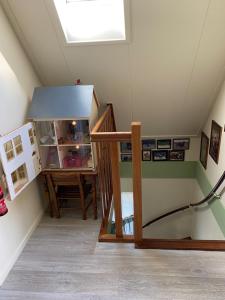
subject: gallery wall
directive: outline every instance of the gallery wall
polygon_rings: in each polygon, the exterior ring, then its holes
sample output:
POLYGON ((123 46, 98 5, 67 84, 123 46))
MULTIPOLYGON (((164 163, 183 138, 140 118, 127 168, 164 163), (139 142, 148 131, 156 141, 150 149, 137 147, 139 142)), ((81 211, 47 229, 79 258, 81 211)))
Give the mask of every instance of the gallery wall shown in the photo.
MULTIPOLYGON (((0 101, 0 134, 2 135, 15 129, 23 124, 26 118, 27 107, 32 96, 33 88, 41 83, 38 79, 33 70, 31 65, 11 28, 0 6, 0 92, 1 96, 0 101)), ((0 218, 0 285, 1 285, 24 246, 31 233, 36 227, 43 213, 44 207, 40 195, 37 183, 34 182, 26 188, 26 190, 13 202, 6 201, 9 210, 8 214, 0 218)))
MULTIPOLYGON (((210 140, 212 121, 215 121, 221 128, 221 133, 222 131, 218 162, 217 164, 210 155, 208 155, 207 164, 206 170, 202 165, 199 164, 197 178, 199 183, 202 188, 203 193, 206 194, 217 182, 225 170, 225 134, 224 130, 225 122, 225 82, 221 88, 220 92, 214 105, 206 122, 203 130, 206 135, 210 140)), ((204 210, 198 213, 196 221, 197 226, 195 226, 196 230, 195 232, 197 236, 203 232, 207 231, 207 235, 216 237, 222 236, 225 240, 225 193, 221 199, 213 202, 210 206, 210 210, 204 210), (217 226, 209 227, 209 226, 210 222, 217 226)), ((225 184, 223 182, 222 188, 225 184)))

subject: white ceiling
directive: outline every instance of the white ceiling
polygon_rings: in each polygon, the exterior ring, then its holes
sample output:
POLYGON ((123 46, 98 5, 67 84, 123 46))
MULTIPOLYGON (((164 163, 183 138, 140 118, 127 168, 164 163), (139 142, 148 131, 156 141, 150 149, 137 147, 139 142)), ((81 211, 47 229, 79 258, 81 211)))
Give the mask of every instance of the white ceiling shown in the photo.
POLYGON ((203 125, 219 87, 224 78, 225 56, 225 0, 130 0, 131 39, 129 43, 125 44, 95 45, 89 46, 66 46, 61 33, 52 0, 0 0, 16 32, 31 60, 41 80, 44 85, 60 85, 73 83, 75 79, 80 78, 83 83, 95 83, 97 93, 103 102, 113 102, 118 124, 120 130, 128 130, 131 120, 139 120, 143 123, 143 135, 193 135, 198 134, 203 125))

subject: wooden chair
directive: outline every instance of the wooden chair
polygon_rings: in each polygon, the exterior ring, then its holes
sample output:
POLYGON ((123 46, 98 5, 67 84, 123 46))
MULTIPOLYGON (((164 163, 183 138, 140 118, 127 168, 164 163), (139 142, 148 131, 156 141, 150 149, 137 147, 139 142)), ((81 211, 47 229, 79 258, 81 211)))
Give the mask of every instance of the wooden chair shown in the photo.
MULTIPOLYGON (((50 196, 52 200, 52 206, 56 213, 56 217, 60 217, 61 200, 65 200, 74 199, 79 199, 82 211, 83 220, 86 220, 87 216, 86 215, 87 209, 91 203, 89 203, 86 208, 85 203, 85 199, 91 190, 90 186, 85 185, 84 179, 79 173, 69 172, 52 172, 46 176, 47 178, 50 196)), ((93 200, 89 202, 93 202, 93 200)))

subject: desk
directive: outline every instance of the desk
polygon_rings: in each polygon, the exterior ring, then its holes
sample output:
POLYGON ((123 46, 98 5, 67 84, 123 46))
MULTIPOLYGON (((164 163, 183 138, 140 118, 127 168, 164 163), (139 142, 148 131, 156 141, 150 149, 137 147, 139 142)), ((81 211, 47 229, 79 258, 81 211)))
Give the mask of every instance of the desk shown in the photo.
POLYGON ((59 218, 60 214, 55 193, 52 186, 51 181, 51 173, 60 172, 60 174, 64 173, 77 174, 84 178, 85 180, 90 181, 92 187, 91 191, 92 195, 92 201, 89 202, 85 208, 86 212, 87 211, 89 207, 93 202, 93 209, 94 219, 97 219, 97 201, 96 182, 97 172, 95 171, 80 171, 62 170, 56 169, 54 170, 46 170, 41 173, 42 179, 43 177, 45 188, 45 193, 49 201, 50 212, 50 216, 53 217, 59 218))

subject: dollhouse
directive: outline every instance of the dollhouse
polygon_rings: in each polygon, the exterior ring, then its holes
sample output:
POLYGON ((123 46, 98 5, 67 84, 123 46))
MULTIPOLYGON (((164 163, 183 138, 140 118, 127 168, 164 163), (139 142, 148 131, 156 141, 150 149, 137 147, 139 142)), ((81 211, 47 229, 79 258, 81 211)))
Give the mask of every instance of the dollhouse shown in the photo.
POLYGON ((72 86, 42 87, 38 87, 34 89, 32 101, 28 113, 28 118, 30 122, 20 128, 5 136, 0 138, 0 149, 2 165, 4 170, 8 196, 12 200, 42 171, 60 170, 87 171, 95 170, 95 153, 94 148, 90 140, 90 132, 97 119, 99 104, 92 85, 74 85, 72 86))

